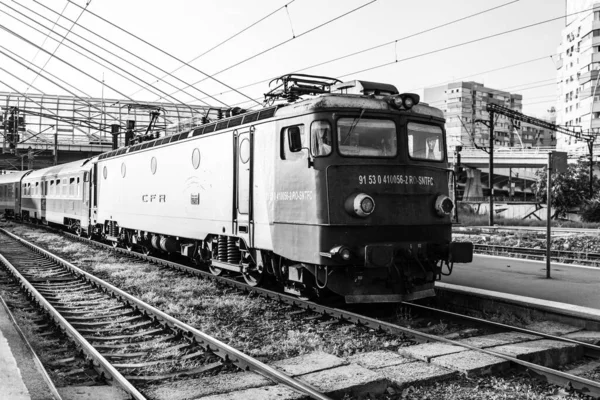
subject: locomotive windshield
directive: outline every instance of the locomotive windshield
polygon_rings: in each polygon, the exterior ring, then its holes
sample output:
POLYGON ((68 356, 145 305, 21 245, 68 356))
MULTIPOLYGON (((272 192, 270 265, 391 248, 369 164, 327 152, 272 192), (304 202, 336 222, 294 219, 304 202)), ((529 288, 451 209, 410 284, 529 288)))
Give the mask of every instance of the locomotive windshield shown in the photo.
POLYGON ((394 157, 397 153, 397 140, 395 123, 390 120, 364 119, 356 118, 340 118, 337 122, 337 127, 338 145, 340 153, 347 156, 366 157, 394 157))
POLYGON ((411 122, 408 122, 408 144, 409 154, 411 158, 415 159, 437 161, 444 161, 444 152, 443 133, 441 128, 442 127, 411 122))

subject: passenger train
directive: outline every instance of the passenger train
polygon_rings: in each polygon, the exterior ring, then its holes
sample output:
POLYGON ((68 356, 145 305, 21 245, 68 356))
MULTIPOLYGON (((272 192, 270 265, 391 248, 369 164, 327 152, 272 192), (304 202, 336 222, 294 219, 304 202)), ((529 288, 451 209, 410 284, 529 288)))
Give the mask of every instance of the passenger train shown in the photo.
POLYGON ((268 95, 273 103, 257 111, 234 110, 232 116, 192 127, 175 134, 107 152, 99 156, 39 170, 0 175, 0 211, 10 217, 56 225, 121 246, 146 253, 180 253, 217 275, 227 272, 241 274, 249 285, 260 285, 265 279, 274 280, 288 293, 309 297, 333 292, 349 303, 396 302, 434 296, 434 281, 452 270, 453 264, 472 261, 473 245, 451 241, 451 221, 454 205, 448 194, 452 170, 448 167, 443 112, 421 102, 416 94, 400 94, 393 85, 362 81, 340 82, 329 78, 290 74, 281 78, 282 84, 268 95))

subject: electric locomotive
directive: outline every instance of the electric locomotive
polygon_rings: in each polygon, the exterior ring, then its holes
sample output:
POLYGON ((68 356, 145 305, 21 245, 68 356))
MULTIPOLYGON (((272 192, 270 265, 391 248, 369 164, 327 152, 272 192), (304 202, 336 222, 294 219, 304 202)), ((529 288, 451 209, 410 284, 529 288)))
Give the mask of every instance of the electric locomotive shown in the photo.
POLYGON ((434 295, 434 283, 446 265, 449 273, 454 262, 471 262, 472 244, 451 242, 451 216, 454 205, 448 194, 450 170, 447 163, 443 112, 420 103, 417 94, 401 94, 391 85, 360 81, 344 83, 328 78, 303 75, 288 75, 281 78, 281 85, 266 95, 273 103, 258 111, 235 110, 230 117, 197 126, 171 136, 106 153, 94 161, 91 226, 106 239, 129 248, 184 254, 218 275, 228 271, 241 273, 250 285, 259 285, 266 276, 277 280, 287 292, 309 297, 328 291, 343 296, 346 302, 396 302, 434 295))

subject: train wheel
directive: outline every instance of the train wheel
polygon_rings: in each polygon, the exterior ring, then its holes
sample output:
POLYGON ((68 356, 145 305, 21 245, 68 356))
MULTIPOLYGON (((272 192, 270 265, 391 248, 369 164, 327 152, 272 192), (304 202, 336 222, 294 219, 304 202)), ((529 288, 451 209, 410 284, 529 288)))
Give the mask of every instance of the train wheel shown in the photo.
POLYGON ((116 241, 111 241, 111 244, 113 248, 117 248, 118 246, 118 242, 116 241))
POLYGON ((76 235, 80 237, 83 237, 84 235, 84 231, 79 225, 75 230, 76 235))
POLYGON ((250 286, 258 286, 263 280, 265 273, 264 267, 261 265, 255 266, 257 265, 251 265, 244 269, 242 274, 246 283, 250 286))
POLYGON ((213 275, 218 276, 222 275, 224 271, 223 270, 222 268, 215 267, 211 265, 210 264, 209 269, 210 271, 213 275))
POLYGON ((141 253, 146 256, 151 256, 153 253, 153 249, 150 247, 146 246, 142 246, 141 249, 141 253))

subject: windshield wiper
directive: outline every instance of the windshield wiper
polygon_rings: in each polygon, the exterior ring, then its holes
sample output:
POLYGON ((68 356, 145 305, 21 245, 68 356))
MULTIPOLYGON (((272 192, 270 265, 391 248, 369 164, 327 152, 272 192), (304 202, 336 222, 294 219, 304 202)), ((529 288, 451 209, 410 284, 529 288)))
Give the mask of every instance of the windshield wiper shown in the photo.
POLYGON ((359 117, 355 118, 349 130, 344 139, 342 144, 346 144, 347 141, 354 129, 360 121, 366 109, 362 108, 359 117))

